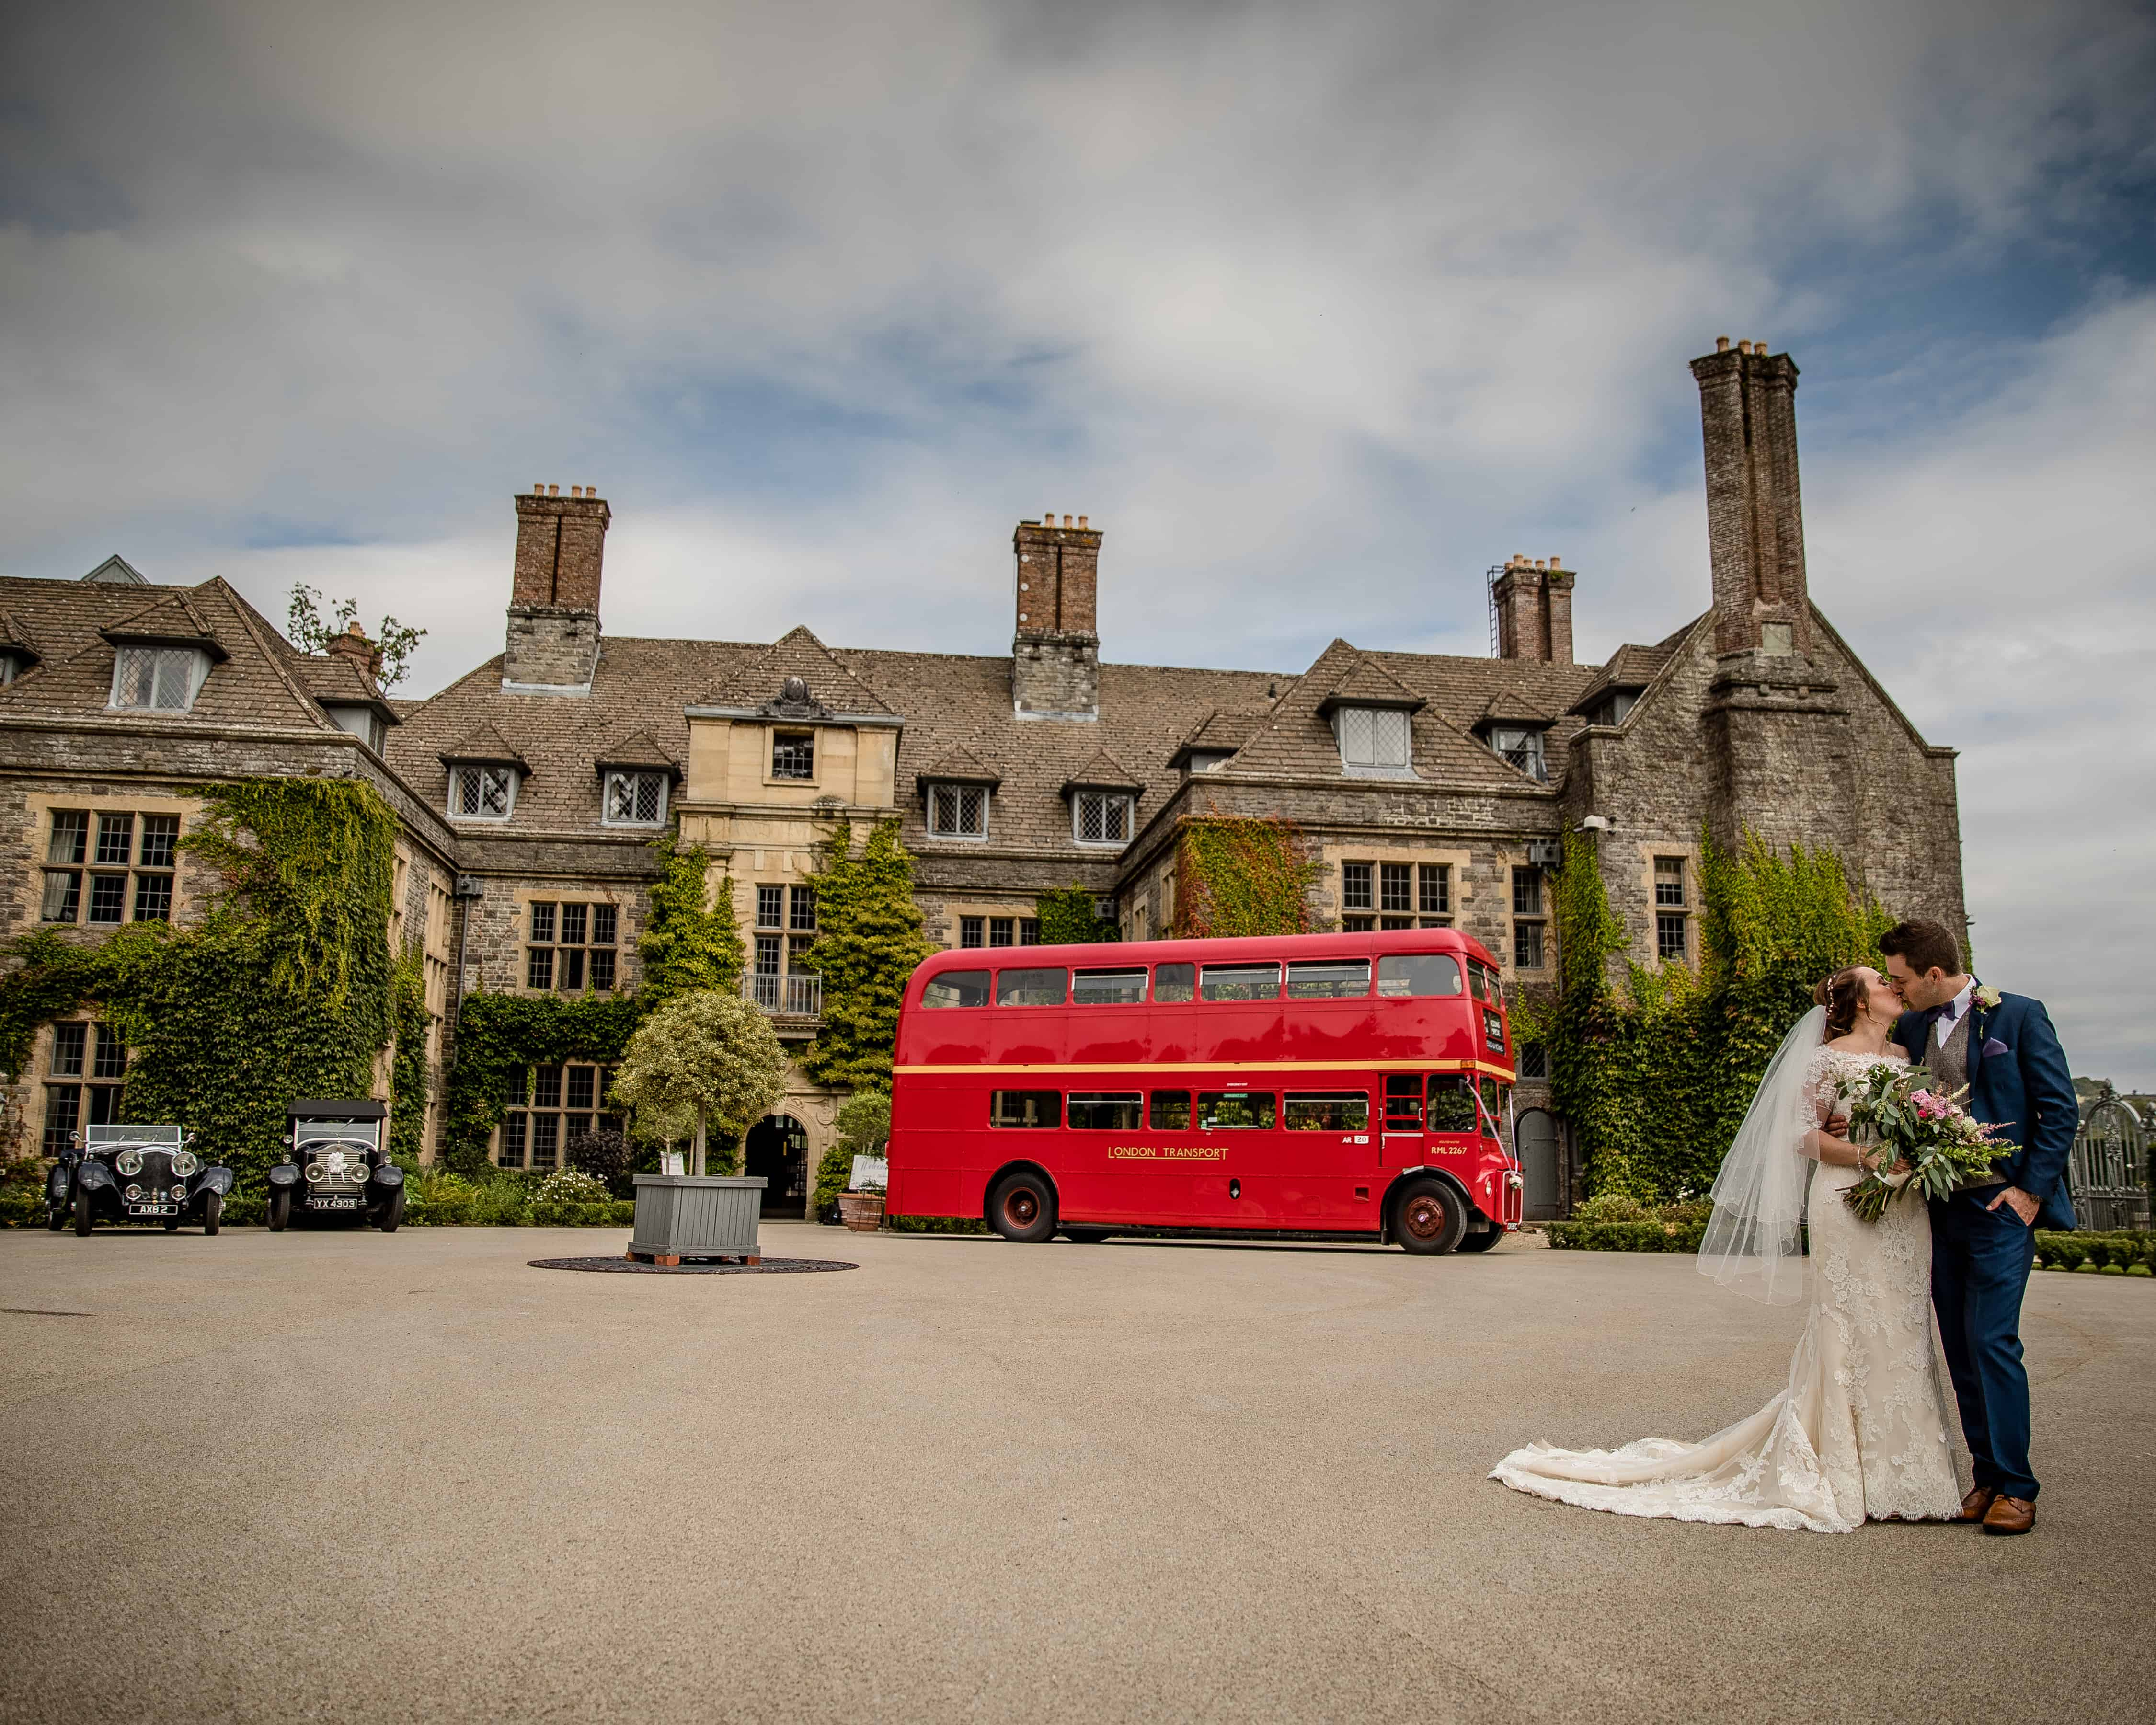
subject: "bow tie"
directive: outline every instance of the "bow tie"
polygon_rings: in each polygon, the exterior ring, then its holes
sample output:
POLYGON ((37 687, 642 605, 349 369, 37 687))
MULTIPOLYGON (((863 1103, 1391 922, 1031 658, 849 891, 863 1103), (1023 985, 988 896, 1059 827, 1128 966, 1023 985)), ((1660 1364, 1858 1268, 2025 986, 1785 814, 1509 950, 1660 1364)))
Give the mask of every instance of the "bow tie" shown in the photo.
POLYGON ((1923 1022, 1923 1028, 1928 1033, 1941 1017, 1949 1009, 1945 1004, 1922 1009, 1920 1015, 1923 1022))

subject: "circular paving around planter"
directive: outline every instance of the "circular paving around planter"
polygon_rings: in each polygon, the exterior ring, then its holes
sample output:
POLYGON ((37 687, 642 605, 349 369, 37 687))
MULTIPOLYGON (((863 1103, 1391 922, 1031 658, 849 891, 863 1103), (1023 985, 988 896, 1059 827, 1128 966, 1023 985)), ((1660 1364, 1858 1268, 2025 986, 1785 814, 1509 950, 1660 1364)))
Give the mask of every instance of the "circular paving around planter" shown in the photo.
POLYGON ((586 1272, 679 1276, 778 1274, 795 1274, 855 1270, 860 1266, 851 1262, 813 1259, 765 1257, 757 1264, 685 1262, 676 1266, 657 1266, 617 1255, 528 1260, 529 1267, 586 1272))

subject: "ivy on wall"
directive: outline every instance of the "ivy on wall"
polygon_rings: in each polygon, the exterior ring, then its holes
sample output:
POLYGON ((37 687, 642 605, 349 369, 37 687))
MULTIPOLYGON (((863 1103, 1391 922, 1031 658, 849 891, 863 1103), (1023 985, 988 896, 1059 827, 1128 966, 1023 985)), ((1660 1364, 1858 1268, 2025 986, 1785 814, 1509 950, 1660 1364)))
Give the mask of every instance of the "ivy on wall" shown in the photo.
POLYGON ((1749 832, 1735 854, 1702 841, 1702 966, 1626 964, 1621 983, 1610 973, 1630 942, 1609 906, 1591 838, 1571 836, 1553 896, 1561 963, 1556 999, 1514 1014, 1516 1034, 1537 1034, 1548 1045, 1553 1098, 1584 1145, 1589 1190, 1660 1203, 1709 1188, 1768 1061, 1789 1026, 1810 1008, 1815 982, 1846 964, 1878 961, 1876 942, 1894 918, 1851 888, 1839 857, 1825 848, 1779 854, 1749 832))
POLYGON ((466 996, 459 1012, 455 1055, 447 1078, 438 1163, 455 1173, 476 1175, 488 1168, 490 1140, 526 1068, 575 1060, 608 1065, 620 1060, 647 1007, 640 997, 524 995, 475 992, 466 996))
POLYGON ((130 1119, 185 1124, 206 1156, 235 1167, 244 1193, 259 1192, 262 1172, 282 1154, 288 1101, 299 1096, 362 1096, 370 1094, 377 1061, 402 1020, 418 1028, 419 1117, 424 1117, 424 1006, 413 1019, 397 1009, 388 938, 396 819, 372 788, 357 781, 303 778, 240 781, 205 791, 206 820, 182 845, 213 873, 202 923, 182 930, 159 923, 129 924, 98 945, 79 945, 38 930, 9 944, 17 967, 0 983, 0 1060, 19 1073, 41 1025, 94 1002, 132 1052, 123 1103, 130 1119))
POLYGON ((390 1148, 394 1160, 408 1172, 417 1171, 424 1149, 429 1086, 429 1040, 434 1018, 426 1006, 424 962, 416 950, 398 960, 393 973, 391 990, 393 1049, 391 1067, 390 1148))
POLYGON ((1296 824, 1284 819, 1209 816, 1183 819, 1178 824, 1175 862, 1175 906, 1171 932, 1179 939, 1311 933, 1323 926, 1311 911, 1307 892, 1321 871, 1296 824))
POLYGON ((744 946, 735 922, 731 874, 722 874, 716 894, 707 889, 711 855, 701 845, 681 846, 671 833, 652 845, 660 864, 660 878, 650 890, 649 913, 638 946, 642 968, 641 998, 650 1006, 680 993, 705 989, 731 993, 738 988, 745 962, 744 946))
POLYGON ((914 896, 913 859, 901 840, 899 821, 895 817, 875 823, 856 855, 850 823, 840 820, 825 841, 819 867, 808 879, 816 893, 818 935, 807 959, 822 976, 822 1022, 816 1040, 798 1057, 801 1068, 817 1083, 847 1089, 889 1086, 900 1006, 906 983, 918 964, 935 950, 922 933, 922 917, 914 896))
POLYGON ((1043 945, 1075 944, 1119 941, 1121 931, 1116 922, 1097 916, 1093 891, 1074 883, 1067 887, 1040 894, 1034 900, 1040 942, 1043 945))

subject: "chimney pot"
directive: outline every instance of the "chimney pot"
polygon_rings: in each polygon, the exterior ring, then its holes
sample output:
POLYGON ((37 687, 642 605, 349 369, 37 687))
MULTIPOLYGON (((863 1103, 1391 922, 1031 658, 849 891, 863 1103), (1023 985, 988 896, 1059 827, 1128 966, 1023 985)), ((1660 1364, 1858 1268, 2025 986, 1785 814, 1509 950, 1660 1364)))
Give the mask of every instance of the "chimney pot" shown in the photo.
POLYGON ((535 482, 531 493, 535 496, 542 496, 545 492, 545 486, 543 482, 535 482))
POLYGON ((1738 344, 1738 350, 1740 354, 1748 354, 1751 350, 1751 345, 1748 339, 1740 339, 1738 344))
POLYGON ((559 488, 557 484, 550 484, 547 487, 547 495, 552 496, 558 495, 559 488))
POLYGON ((1753 346, 1755 355, 1762 357, 1766 356, 1768 351, 1768 345, 1763 339, 1754 338, 1753 346))
POLYGON ((1081 530, 1087 529, 1088 518, 1086 515, 1081 513, 1078 517, 1078 526, 1081 530))
POLYGON ((1716 337, 1716 352, 1727 352, 1731 346, 1731 339, 1725 335, 1716 337))
POLYGON ((1548 566, 1552 571, 1561 569, 1561 558, 1558 554, 1553 554, 1549 557, 1548 566))
POLYGON ((1061 518, 1061 525, 1065 530, 1072 526, 1072 516, 1068 513, 1065 513, 1061 518))
POLYGON ((346 632, 352 637, 365 639, 364 629, 356 618, 348 622, 346 632))
POLYGON ((572 485, 570 495, 573 498, 582 496, 582 489, 580 485, 572 485))

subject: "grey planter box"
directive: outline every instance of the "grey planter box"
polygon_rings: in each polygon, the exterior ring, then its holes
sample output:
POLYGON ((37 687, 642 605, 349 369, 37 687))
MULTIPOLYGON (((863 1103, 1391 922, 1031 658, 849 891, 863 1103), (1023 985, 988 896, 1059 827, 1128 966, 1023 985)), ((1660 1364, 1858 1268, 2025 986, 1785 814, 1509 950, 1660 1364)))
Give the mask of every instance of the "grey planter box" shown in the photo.
POLYGON ((762 1195, 767 1182, 763 1178, 635 1174, 635 1216, 629 1253, 635 1257, 667 1258, 759 1255, 758 1233, 762 1195))

